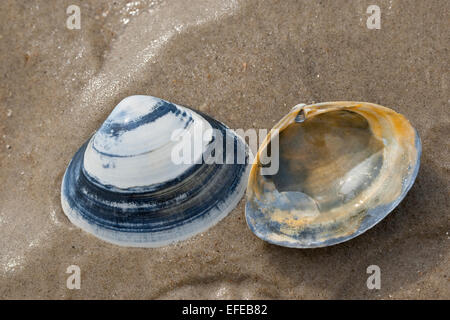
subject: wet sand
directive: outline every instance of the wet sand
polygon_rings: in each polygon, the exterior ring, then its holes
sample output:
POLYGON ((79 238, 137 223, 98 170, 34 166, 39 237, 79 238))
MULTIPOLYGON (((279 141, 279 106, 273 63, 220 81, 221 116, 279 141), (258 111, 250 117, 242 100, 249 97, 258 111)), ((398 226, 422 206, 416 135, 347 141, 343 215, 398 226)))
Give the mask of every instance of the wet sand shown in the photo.
POLYGON ((449 146, 450 125, 449 108, 449 1, 377 1, 382 13, 381 30, 368 30, 366 9, 373 1, 138 1, 127 5, 126 1, 26 1, 4 0, 0 12, 0 182, 0 298, 108 299, 227 298, 321 299, 325 298, 412 299, 450 299, 449 146), (192 239, 159 249, 122 248, 103 242, 71 225, 62 211, 60 203, 60 184, 65 169, 76 150, 100 125, 115 105, 127 95, 148 94, 203 111, 235 129, 270 128, 296 104, 340 100, 369 101, 389 107, 405 115, 419 132, 423 145, 422 164, 416 183, 402 203, 382 222, 364 234, 348 242, 327 248, 302 250, 278 247, 261 241, 248 230, 244 216, 244 200, 219 224, 192 239), (66 29, 66 7, 75 3, 81 7, 81 30, 66 29), (366 267, 377 264, 381 269, 381 290, 367 290, 366 267), (81 269, 81 290, 68 290, 66 284, 68 265, 78 265, 81 269))

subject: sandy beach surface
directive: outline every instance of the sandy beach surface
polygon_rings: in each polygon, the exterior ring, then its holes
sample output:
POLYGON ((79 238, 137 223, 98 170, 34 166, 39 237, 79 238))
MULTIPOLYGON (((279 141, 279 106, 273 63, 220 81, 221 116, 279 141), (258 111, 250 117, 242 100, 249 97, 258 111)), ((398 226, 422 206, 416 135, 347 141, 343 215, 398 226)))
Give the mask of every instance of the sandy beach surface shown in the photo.
POLYGON ((449 153, 450 149, 449 75, 450 4, 447 0, 377 1, 283 1, 179 0, 117 1, 78 0, 48 1, 2 0, 0 13, 0 298, 105 299, 164 299, 168 298, 245 299, 340 299, 349 298, 388 299, 450 299, 449 153), (101 124, 115 105, 127 95, 148 94, 203 111, 235 129, 270 128, 296 104, 341 100, 369 101, 389 107, 405 115, 419 132, 423 145, 422 164, 415 184, 405 199, 386 219, 364 234, 348 242, 327 248, 302 250, 280 247, 263 242, 248 230, 244 216, 245 199, 219 224, 187 241, 157 249, 122 248, 103 242, 73 226, 63 213, 60 203, 60 185, 65 168, 78 148, 101 124), (81 30, 71 30, 66 27, 66 8, 73 3, 81 8, 81 30), (381 30, 368 30, 366 8, 375 2, 381 9, 381 30), (378 265, 381 270, 381 290, 369 290, 366 285, 368 265, 378 265), (68 290, 66 268, 75 264, 81 268, 81 290, 68 290))

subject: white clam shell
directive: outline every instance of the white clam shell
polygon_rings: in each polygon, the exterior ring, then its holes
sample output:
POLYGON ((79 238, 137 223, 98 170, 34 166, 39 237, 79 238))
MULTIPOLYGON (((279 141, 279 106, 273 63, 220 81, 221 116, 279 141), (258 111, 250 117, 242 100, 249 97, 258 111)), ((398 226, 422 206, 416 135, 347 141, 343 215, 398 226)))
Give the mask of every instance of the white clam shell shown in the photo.
POLYGON ((150 96, 130 96, 121 101, 90 140, 81 147, 72 160, 63 178, 61 197, 64 212, 74 224, 102 239, 112 243, 129 246, 156 247, 187 238, 212 226, 229 213, 237 204, 245 191, 249 169, 248 162, 248 148, 243 140, 218 121, 187 108, 150 96), (212 149, 219 147, 223 149, 224 157, 230 162, 206 163, 212 149), (174 161, 174 154, 180 147, 189 152, 189 161, 174 161), (238 154, 245 154, 244 164, 235 161, 238 154))

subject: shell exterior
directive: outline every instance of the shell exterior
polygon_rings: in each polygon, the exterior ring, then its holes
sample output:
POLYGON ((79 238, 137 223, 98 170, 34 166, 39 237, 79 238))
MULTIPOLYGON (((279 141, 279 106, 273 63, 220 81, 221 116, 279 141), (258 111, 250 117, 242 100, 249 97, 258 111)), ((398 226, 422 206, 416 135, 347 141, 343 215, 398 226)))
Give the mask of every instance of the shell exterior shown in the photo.
POLYGON ((247 191, 246 219, 250 229, 260 238, 268 242, 283 246, 301 248, 323 247, 343 242, 359 235, 375 225, 394 209, 404 197, 413 184, 418 172, 420 162, 421 144, 418 134, 405 117, 388 108, 371 103, 342 101, 322 103, 308 106, 298 105, 277 124, 268 135, 259 150, 250 173, 247 191), (261 175, 261 157, 270 147, 276 136, 279 140, 279 171, 273 175, 261 175))
POLYGON ((243 195, 247 186, 249 150, 245 142, 223 124, 199 112, 150 96, 132 96, 124 99, 118 104, 100 128, 75 154, 64 175, 61 191, 61 199, 63 210, 73 224, 103 240, 123 246, 157 247, 188 238, 209 228, 228 214, 237 204, 243 195), (172 157, 175 148, 191 143, 201 147, 193 147, 191 161, 174 162, 172 157), (209 161, 211 150, 223 147, 223 161, 209 161), (242 164, 235 159, 240 151, 246 158, 242 164), (198 142, 199 133, 203 138, 198 142))

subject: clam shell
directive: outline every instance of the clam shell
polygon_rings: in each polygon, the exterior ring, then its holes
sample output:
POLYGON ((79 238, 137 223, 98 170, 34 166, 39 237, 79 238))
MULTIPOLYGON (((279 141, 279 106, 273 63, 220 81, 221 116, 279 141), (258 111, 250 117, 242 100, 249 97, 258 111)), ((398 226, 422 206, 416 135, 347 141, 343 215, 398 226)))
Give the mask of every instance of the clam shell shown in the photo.
POLYGON ((371 103, 343 101, 322 103, 307 106, 299 104, 275 126, 261 145, 250 173, 247 191, 246 218, 249 228, 260 238, 268 242, 286 247, 307 248, 328 246, 346 241, 361 234, 379 222, 399 204, 413 184, 419 169, 421 148, 420 137, 404 116, 388 108, 371 103), (261 175, 261 157, 274 142, 276 137, 279 142, 279 171, 273 175, 261 175))
POLYGON ((86 231, 108 242, 124 246, 157 247, 188 238, 209 228, 227 215, 237 204, 245 192, 249 168, 248 162, 249 150, 245 142, 223 124, 200 112, 150 96, 132 96, 124 99, 118 104, 97 132, 78 150, 68 166, 62 182, 61 193, 62 208, 71 222, 86 231), (173 161, 174 149, 188 144, 193 142, 186 152, 192 150, 191 161, 173 161), (211 150, 224 150, 221 161, 211 161, 211 150), (239 154, 243 154, 244 162, 237 159, 239 154))

